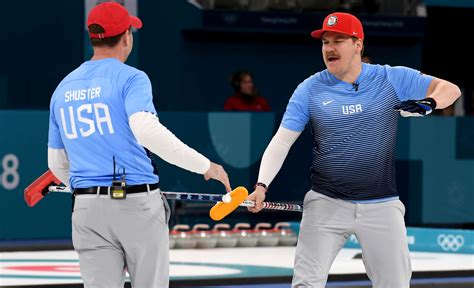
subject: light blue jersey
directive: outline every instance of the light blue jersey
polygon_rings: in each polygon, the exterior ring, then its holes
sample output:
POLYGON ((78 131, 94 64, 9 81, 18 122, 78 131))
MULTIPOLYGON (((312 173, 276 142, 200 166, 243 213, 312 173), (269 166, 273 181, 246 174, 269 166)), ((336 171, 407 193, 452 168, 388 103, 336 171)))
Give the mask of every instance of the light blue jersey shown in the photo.
POLYGON ((156 113, 152 100, 152 92, 150 80, 145 73, 127 65, 114 58, 109 58, 101 60, 87 61, 67 76, 56 89, 52 97, 50 107, 50 118, 48 147, 56 149, 66 149, 70 163, 70 183, 73 188, 85 188, 97 186, 111 186, 113 177, 113 157, 115 157, 117 176, 125 167, 127 185, 150 184, 158 182, 158 176, 154 174, 150 159, 142 146, 138 144, 129 126, 129 117, 136 112, 145 111, 156 113))
POLYGON ((326 70, 311 76, 299 85, 290 100, 280 126, 295 131, 302 131, 309 122, 314 137, 313 162, 311 169, 312 190, 331 197, 354 201, 361 201, 379 199, 389 199, 398 196, 395 181, 395 146, 399 113, 392 108, 402 101, 412 99, 417 100, 425 97, 430 83, 433 78, 410 68, 363 64, 361 73, 354 84, 341 81, 326 70))

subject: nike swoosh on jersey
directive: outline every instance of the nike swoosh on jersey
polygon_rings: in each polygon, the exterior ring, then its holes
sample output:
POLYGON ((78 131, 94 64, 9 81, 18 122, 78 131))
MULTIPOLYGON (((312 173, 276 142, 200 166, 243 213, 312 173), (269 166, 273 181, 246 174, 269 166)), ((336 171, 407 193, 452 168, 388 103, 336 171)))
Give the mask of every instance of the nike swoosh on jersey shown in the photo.
POLYGON ((323 101, 322 105, 323 103, 323 106, 325 106, 333 102, 335 100, 331 100, 329 101, 323 101))

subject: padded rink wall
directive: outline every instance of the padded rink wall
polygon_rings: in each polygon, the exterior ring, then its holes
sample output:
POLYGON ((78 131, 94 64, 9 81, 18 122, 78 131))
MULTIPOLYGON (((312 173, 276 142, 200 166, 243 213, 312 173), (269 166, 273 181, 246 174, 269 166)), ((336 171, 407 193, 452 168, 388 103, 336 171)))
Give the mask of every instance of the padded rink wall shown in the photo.
MULTIPOLYGON (((401 197, 407 208, 407 225, 474 223, 474 176, 474 146, 471 141, 474 137, 474 118, 427 117, 422 119, 401 119, 397 147, 397 183, 401 197)), ((48 111, 18 111, 0 110, 0 211, 0 240, 58 239, 70 237, 71 199, 66 195, 50 195, 33 208, 28 208, 23 200, 23 190, 32 181, 41 175, 47 168, 47 149, 48 111)), ((261 156, 282 117, 271 113, 218 113, 170 112, 159 114, 161 121, 186 143, 216 162, 223 164, 231 177, 233 186, 243 185, 250 189, 255 181, 261 156)), ((307 130, 295 144, 282 170, 272 185, 271 201, 301 201, 305 192, 309 189, 309 167, 311 160, 311 138, 307 130)), ((168 191, 182 191, 216 193, 223 193, 220 183, 202 181, 202 176, 185 171, 160 161, 158 166, 162 181, 161 188, 168 191)))
MULTIPOLYGON (((416 228, 409 227, 407 229, 407 241, 410 251, 424 252, 443 253, 474 254, 474 230, 450 229, 416 228)), ((351 235, 345 245, 344 248, 355 248, 360 249, 361 247, 356 236, 355 235, 351 235)), ((299 222, 291 222, 290 225, 293 230, 299 233, 299 222)))

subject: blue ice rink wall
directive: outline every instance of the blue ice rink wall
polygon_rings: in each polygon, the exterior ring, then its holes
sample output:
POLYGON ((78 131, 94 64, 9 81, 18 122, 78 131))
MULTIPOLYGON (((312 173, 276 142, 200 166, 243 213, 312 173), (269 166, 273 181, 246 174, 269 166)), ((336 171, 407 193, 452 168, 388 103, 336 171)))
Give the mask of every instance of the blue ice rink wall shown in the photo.
MULTIPOLYGON (((401 119, 397 147, 397 184, 401 197, 407 208, 406 220, 409 225, 474 223, 474 144, 474 117, 427 117, 422 119, 401 119)), ((28 208, 23 199, 23 189, 47 169, 47 149, 48 111, 18 111, 0 110, 0 240, 21 239, 70 238, 71 201, 67 195, 50 195, 33 208, 28 208)), ((195 148, 214 161, 223 164, 231 177, 233 186, 243 185, 250 189, 256 180, 261 155, 279 124, 281 116, 270 113, 227 113, 169 112, 159 114, 161 121, 186 143, 195 148)), ((309 186, 309 169, 311 161, 311 137, 306 130, 293 147, 281 171, 272 184, 269 199, 273 201, 301 201, 309 186)), ((202 181, 202 176, 188 172, 160 161, 158 165, 162 180, 161 184, 162 190, 224 193, 220 183, 202 181)))
MULTIPOLYGON (((447 253, 474 254, 474 230, 450 229, 418 228, 409 227, 407 229, 407 241, 410 251, 424 252, 447 253)), ((344 248, 355 248, 360 249, 359 241, 355 235, 351 235, 345 245, 344 248)), ((298 233, 300 229, 300 222, 291 222, 290 224, 292 229, 298 233)), ((387 247, 389 250, 391 247, 387 247)))
MULTIPOLYGON (((470 230, 452 229, 442 229, 420 228, 407 228, 407 240, 410 251, 427 252, 453 253, 470 254, 474 254, 474 231, 470 230)), ((360 248, 360 244, 355 236, 351 235, 345 246, 347 248, 360 248)))

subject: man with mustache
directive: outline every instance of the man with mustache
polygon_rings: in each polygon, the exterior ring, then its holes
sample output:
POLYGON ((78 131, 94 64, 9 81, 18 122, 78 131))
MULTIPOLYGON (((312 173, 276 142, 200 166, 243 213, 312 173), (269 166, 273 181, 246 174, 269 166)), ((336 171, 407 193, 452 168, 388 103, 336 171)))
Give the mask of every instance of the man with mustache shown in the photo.
POLYGON ((292 287, 324 287, 333 261, 351 234, 355 234, 361 245, 364 265, 374 287, 390 287, 397 288, 410 287, 411 269, 404 219, 405 207, 399 199, 395 185, 395 147, 398 116, 424 116, 436 109, 443 109, 452 104, 461 94, 457 86, 447 81, 423 74, 411 68, 374 65, 362 63, 361 56, 364 46, 364 34, 362 24, 355 16, 345 13, 332 13, 325 18, 323 28, 312 32, 312 37, 322 40, 322 55, 327 69, 310 76, 298 86, 290 100, 279 128, 263 155, 257 184, 249 199, 257 202, 256 207, 248 210, 259 212, 268 187, 280 169, 290 148, 308 123, 314 136, 313 161, 311 169, 311 190, 305 195, 304 210, 296 253, 292 287))

